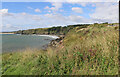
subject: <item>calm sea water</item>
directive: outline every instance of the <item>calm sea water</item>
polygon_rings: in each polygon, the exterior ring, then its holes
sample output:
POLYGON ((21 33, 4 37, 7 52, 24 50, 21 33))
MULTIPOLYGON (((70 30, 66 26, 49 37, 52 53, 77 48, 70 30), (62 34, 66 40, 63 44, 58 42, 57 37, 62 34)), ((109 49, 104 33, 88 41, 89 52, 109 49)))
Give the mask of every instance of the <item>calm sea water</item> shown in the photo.
POLYGON ((48 42, 49 44, 51 40, 55 39, 55 38, 44 36, 30 35, 23 35, 9 34, 1 34, 0 36, 2 36, 2 52, 10 52, 19 50, 23 50, 27 48, 31 48, 31 49, 35 48, 39 49, 43 48, 43 46, 48 44, 48 42), (48 39, 50 40, 47 40, 48 39))

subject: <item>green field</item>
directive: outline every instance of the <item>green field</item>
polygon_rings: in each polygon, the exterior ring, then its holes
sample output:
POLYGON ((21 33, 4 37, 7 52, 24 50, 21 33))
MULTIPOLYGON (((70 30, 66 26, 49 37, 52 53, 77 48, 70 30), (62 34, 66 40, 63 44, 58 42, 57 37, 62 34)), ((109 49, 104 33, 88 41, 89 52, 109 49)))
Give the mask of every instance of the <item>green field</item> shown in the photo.
POLYGON ((67 33, 66 32, 65 38, 58 43, 57 47, 49 47, 46 51, 40 50, 34 50, 26 49, 25 51, 21 52, 4 53, 2 56, 2 74, 5 75, 117 75, 118 73, 118 59, 119 53, 118 55, 119 47, 119 27, 117 26, 106 26, 109 24, 92 24, 94 25, 90 25, 84 28, 77 26, 73 28, 67 33))

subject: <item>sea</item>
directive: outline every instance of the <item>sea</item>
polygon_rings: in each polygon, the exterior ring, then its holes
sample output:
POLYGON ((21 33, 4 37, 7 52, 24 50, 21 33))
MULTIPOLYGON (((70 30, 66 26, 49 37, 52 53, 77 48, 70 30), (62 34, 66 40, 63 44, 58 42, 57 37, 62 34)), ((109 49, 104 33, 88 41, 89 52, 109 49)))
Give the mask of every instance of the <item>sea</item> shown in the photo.
POLYGON ((51 41, 52 40, 59 38, 60 37, 48 35, 27 35, 13 34, 0 34, 0 47, 2 47, 2 52, 8 52, 19 51, 27 49, 27 48, 32 49, 41 49, 46 45, 48 45, 51 41))

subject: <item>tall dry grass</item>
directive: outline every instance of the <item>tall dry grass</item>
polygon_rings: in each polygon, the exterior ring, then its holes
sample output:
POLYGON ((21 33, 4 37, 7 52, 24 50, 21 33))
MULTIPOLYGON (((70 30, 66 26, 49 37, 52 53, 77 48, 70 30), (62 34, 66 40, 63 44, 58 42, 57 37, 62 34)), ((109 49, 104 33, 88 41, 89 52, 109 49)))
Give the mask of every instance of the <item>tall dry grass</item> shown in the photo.
POLYGON ((109 27, 102 25, 92 25, 88 27, 83 29, 75 28, 69 32, 63 40, 62 44, 58 45, 58 47, 56 48, 48 48, 47 51, 37 50, 29 50, 29 49, 24 52, 19 52, 9 53, 3 54, 3 63, 2 68, 3 66, 2 74, 6 75, 10 75, 14 74, 19 75, 17 74, 26 75, 50 75, 117 75, 118 73, 118 61, 119 39, 119 34, 118 27, 109 27))

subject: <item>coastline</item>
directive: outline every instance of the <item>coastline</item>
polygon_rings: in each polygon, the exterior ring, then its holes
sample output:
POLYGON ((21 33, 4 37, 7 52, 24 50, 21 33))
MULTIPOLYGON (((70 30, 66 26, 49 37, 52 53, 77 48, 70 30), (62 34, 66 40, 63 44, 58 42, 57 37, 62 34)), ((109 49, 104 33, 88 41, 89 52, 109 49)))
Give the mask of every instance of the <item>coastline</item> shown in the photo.
MULTIPOLYGON (((62 41, 64 39, 65 35, 57 35, 59 36, 55 35, 50 35, 38 34, 19 34, 22 35, 27 35, 38 36, 42 36, 46 37, 55 38, 52 40, 47 44, 42 46, 43 48, 41 49, 45 50, 49 47, 57 47, 57 46, 61 40, 62 41)), ((51 40, 49 39, 43 39, 46 40, 51 40)))
MULTIPOLYGON (((28 34, 34 36, 34 35, 37 36, 41 36, 50 37, 55 39, 60 38, 59 36, 55 35, 42 35, 38 34, 40 35, 36 34, 28 34)), ((15 34, 17 33, 4 33, 0 32, 0 34, 15 34)), ((16 34, 18 35, 25 35, 27 34, 16 34)))
POLYGON ((43 36, 47 37, 56 38, 54 39, 61 38, 55 35, 37 35, 39 36, 43 36))
POLYGON ((14 33, 0 33, 1 34, 16 34, 14 33))
MULTIPOLYGON (((28 35, 37 36, 41 36, 50 37, 56 39, 61 38, 59 36, 55 35, 46 35, 34 34, 29 34, 28 35)), ((19 35, 27 35, 27 34, 16 34, 19 35)), ((14 34, 15 34, 15 33, 14 32, 14 34)))
POLYGON ((3 34, 7 34, 20 35, 22 37, 21 35, 25 36, 24 35, 28 36, 32 36, 36 38, 40 37, 38 36, 45 37, 49 37, 43 40, 45 40, 45 41, 49 40, 50 42, 47 44, 42 46, 41 49, 43 50, 47 50, 48 47, 53 46, 55 45, 53 44, 55 44, 59 41, 57 40, 60 39, 60 36, 54 35, 48 35, 36 34, 27 34, 29 35, 25 34, 21 34, 9 33, 0 33, 3 34), (39 37, 36 37, 37 36, 39 37), (51 38, 51 39, 50 40, 50 38, 51 38), (53 42, 54 42, 55 43, 53 43, 53 42))
MULTIPOLYGON (((36 50, 38 49, 33 50, 33 48, 24 50, 23 52, 8 53, 2 54, 3 65, 2 74, 6 75, 7 74, 11 74, 9 73, 21 75, 26 74, 40 74, 38 75, 45 74, 52 74, 50 75, 57 74, 65 74, 63 75, 70 74, 75 74, 77 75, 82 73, 85 72, 84 74, 92 74, 90 75, 99 74, 110 74, 114 75, 118 74, 118 63, 119 61, 117 60, 118 56, 119 44, 119 40, 117 40, 119 35, 119 32, 116 30, 120 27, 115 28, 111 27, 110 28, 102 25, 99 28, 96 24, 95 26, 92 27, 92 26, 81 31, 75 29, 66 35, 65 34, 65 38, 62 40, 55 39, 57 40, 55 41, 53 41, 52 44, 54 47, 51 46, 47 49, 36 50), (95 69, 93 70, 89 70, 89 68, 91 69, 95 69), (38 68, 40 69, 36 69, 36 67, 38 68), (20 68, 25 67, 22 69, 20 68), (41 69, 45 68, 44 69, 44 70, 41 69), (78 31, 79 31, 79 32, 75 32, 78 31), (95 41, 94 43, 92 42, 95 41), (109 53, 111 54, 106 54, 109 53), (110 57, 112 56, 113 58, 110 57), (110 71, 105 71, 108 70, 110 71), (19 72, 22 71, 24 72, 19 72)), ((47 45, 43 47, 43 48, 47 48, 47 45)), ((36 38, 37 35, 32 35, 36 38)), ((29 35, 27 36, 32 36, 30 35, 29 35)))

